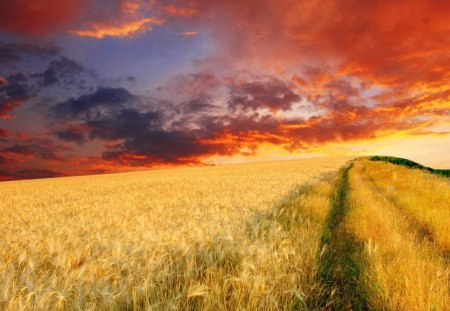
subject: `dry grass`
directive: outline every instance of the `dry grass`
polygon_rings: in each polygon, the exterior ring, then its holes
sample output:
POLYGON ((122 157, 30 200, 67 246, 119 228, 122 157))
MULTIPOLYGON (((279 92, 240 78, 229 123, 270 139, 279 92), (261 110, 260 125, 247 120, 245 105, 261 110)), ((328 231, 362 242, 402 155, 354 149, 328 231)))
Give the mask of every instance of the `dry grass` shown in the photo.
POLYGON ((410 221, 415 225, 421 227, 422 233, 426 235, 436 243, 439 249, 450 255, 450 179, 440 177, 424 171, 416 169, 410 169, 389 164, 377 162, 369 162, 367 165, 367 172, 369 177, 375 184, 380 192, 395 204, 402 209, 403 212, 410 217, 410 221))
MULTIPOLYGON (((444 200, 449 194, 448 180, 386 163, 376 163, 365 160, 358 160, 350 173, 350 185, 351 191, 349 197, 350 212, 347 222, 348 230, 354 234, 356 238, 364 243, 366 263, 365 276, 371 290, 371 305, 373 309, 412 310, 450 310, 450 268, 441 251, 423 233, 422 223, 439 224, 443 219, 449 221, 448 209, 450 200, 440 202, 435 200, 435 206, 427 205, 438 197, 444 200), (433 192, 430 187, 437 187, 433 192)), ((443 227, 436 225, 433 234, 443 227)), ((445 236, 448 232, 435 236, 445 236)))
POLYGON ((323 176, 338 169, 347 159, 341 158, 329 158, 281 162, 167 170, 124 174, 1 183, 0 191, 0 309, 17 310, 40 310, 63 309, 71 310, 176 309, 262 309, 266 310, 304 308, 311 295, 321 290, 317 280, 317 255, 320 250, 320 239, 325 218, 329 211, 334 184, 334 175, 323 176))

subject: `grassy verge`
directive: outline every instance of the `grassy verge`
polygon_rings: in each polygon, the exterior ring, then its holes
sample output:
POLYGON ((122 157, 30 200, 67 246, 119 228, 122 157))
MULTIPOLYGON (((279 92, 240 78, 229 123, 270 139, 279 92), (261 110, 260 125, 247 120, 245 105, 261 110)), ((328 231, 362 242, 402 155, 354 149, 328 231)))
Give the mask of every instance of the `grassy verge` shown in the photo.
POLYGON ((370 158, 373 161, 383 161, 398 165, 404 166, 410 168, 414 168, 424 170, 440 176, 446 177, 450 177, 450 170, 448 169, 434 169, 430 167, 425 166, 415 162, 407 159, 389 156, 374 156, 370 158))

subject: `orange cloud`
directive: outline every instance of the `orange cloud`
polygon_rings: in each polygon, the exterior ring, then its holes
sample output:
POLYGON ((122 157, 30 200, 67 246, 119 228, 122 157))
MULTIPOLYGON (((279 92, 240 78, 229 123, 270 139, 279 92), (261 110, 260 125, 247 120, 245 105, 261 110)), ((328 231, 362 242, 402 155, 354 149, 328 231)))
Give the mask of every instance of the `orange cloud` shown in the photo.
MULTIPOLYGON (((286 1, 281 0, 275 3, 271 0, 213 1, 198 0, 193 2, 203 14, 198 16, 202 22, 213 30, 215 39, 223 52, 218 56, 231 58, 230 63, 234 66, 241 64, 247 71, 252 63, 256 69, 280 67, 292 73, 315 66, 336 75, 355 75, 380 85, 407 84, 414 86, 416 82, 426 80, 431 83, 448 79, 447 71, 450 57, 447 52, 450 46, 450 42, 444 38, 450 30, 448 19, 450 12, 450 2, 436 0, 428 1, 417 0, 409 1, 336 1, 332 0, 286 1)), ((301 77, 306 80, 310 77, 301 77)))
POLYGON ((168 15, 172 16, 191 17, 196 15, 200 12, 197 9, 188 7, 178 7, 173 5, 169 5, 165 7, 164 6, 164 10, 168 15))
POLYGON ((131 15, 136 15, 140 8, 142 4, 136 1, 124 1, 122 2, 121 3, 121 8, 126 14, 131 15))
POLYGON ((165 22, 161 19, 150 17, 124 23, 119 25, 110 25, 102 23, 90 23, 90 29, 84 30, 73 30, 69 33, 84 37, 90 37, 94 38, 101 39, 107 36, 114 37, 131 37, 144 32, 151 30, 153 28, 149 25, 161 25, 165 22))
POLYGON ((192 32, 181 32, 180 35, 185 36, 194 36, 199 35, 199 32, 195 32, 191 31, 192 32))
MULTIPOLYGON (((230 70, 242 70, 273 74, 280 77, 289 78, 316 108, 321 108, 327 113, 321 117, 321 124, 310 124, 311 131, 297 131, 303 135, 312 136, 316 132, 318 141, 326 141, 325 137, 346 138, 359 137, 358 132, 364 131, 364 137, 373 137, 405 128, 414 128, 423 121, 442 119, 450 120, 450 98, 447 90, 450 80, 450 41, 445 38, 450 29, 448 18, 450 11, 450 3, 438 0, 426 1, 419 0, 407 1, 334 1, 330 0, 294 1, 279 1, 275 4, 271 0, 254 1, 250 0, 209 2, 200 0, 193 2, 203 14, 197 18, 212 29, 214 38, 221 51, 217 58, 217 63, 226 63, 230 70), (323 126, 329 123, 330 136, 320 136, 323 126), (331 110, 327 96, 335 103, 331 110), (349 101, 352 107, 346 107, 343 101, 349 101), (368 123, 365 127, 360 124, 364 122, 368 123), (344 130, 349 133, 337 133, 344 130)), ((310 127, 301 123, 294 126, 305 129, 310 127)), ((285 134, 297 136, 294 131, 285 134)))

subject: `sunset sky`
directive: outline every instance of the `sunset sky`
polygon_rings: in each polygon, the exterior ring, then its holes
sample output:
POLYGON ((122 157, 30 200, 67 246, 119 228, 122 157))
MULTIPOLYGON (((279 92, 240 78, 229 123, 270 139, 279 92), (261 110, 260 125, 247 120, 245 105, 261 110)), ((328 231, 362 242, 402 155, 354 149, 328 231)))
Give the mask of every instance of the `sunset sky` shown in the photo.
POLYGON ((379 154, 401 156, 435 167, 450 168, 450 1, 286 0, 194 0, 190 1, 72 0, 16 0, 0 2, 0 180, 18 179, 128 171, 179 165, 198 165, 336 155, 360 155, 379 154))

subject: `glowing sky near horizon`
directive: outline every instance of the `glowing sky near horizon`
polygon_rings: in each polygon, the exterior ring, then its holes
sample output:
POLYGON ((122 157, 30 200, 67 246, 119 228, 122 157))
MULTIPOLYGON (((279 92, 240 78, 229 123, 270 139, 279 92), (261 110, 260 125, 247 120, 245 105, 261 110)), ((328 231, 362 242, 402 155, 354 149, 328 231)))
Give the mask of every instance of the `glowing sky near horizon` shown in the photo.
POLYGON ((450 167, 450 3, 446 1, 279 0, 206 1, 111 0, 107 1, 67 0, 19 0, 0 2, 0 180, 33 178, 137 170, 155 167, 282 159, 316 156, 386 154, 409 158, 434 167, 450 167))

